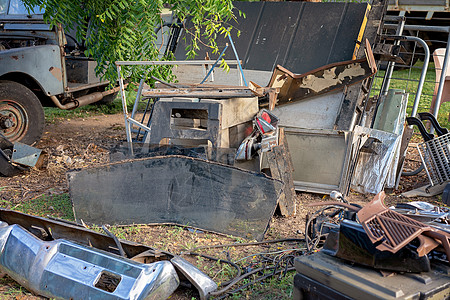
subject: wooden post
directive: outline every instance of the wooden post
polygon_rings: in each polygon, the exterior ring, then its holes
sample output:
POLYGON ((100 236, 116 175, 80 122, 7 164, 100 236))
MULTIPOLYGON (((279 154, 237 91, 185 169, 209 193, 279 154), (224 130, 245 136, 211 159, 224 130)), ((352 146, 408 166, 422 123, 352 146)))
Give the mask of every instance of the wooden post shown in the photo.
POLYGON ((281 180, 283 183, 283 192, 279 199, 278 206, 282 215, 286 217, 289 216, 294 216, 296 213, 296 194, 293 179, 293 165, 288 146, 284 132, 284 128, 279 128, 279 146, 273 147, 271 151, 267 152, 268 163, 270 168, 271 176, 275 179, 281 180))

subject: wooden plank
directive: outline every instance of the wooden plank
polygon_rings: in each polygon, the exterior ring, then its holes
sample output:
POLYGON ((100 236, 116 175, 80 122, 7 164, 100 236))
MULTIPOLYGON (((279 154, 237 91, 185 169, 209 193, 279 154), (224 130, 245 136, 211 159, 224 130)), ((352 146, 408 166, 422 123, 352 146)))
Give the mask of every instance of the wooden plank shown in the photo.
POLYGON ((267 153, 267 158, 272 178, 283 181, 283 191, 278 200, 278 206, 282 215, 286 217, 296 215, 296 194, 293 180, 292 169, 293 171, 291 157, 288 149, 286 140, 283 129, 279 132, 280 138, 280 145, 275 147, 271 151, 267 153))
MULTIPOLYGON (((279 144, 284 146, 286 150, 287 154, 287 157, 289 168, 292 174, 294 171, 294 166, 291 154, 290 153, 290 152, 287 140, 285 133, 285 128, 281 127, 279 129, 279 144)), ((293 182, 293 179, 292 180, 293 182)))
POLYGON ((239 98, 225 99, 220 101, 222 106, 221 119, 221 128, 225 129, 240 124, 250 121, 255 117, 259 110, 258 102, 258 98, 256 96, 252 98, 239 98))
POLYGON ((168 89, 155 89, 143 90, 142 95, 146 97, 161 98, 179 97, 200 98, 222 98, 245 97, 254 97, 253 92, 247 88, 219 88, 215 89, 207 88, 180 88, 176 89, 172 88, 168 89))
POLYGON ((283 151, 283 160, 284 164, 283 168, 283 172, 280 172, 282 180, 285 185, 286 202, 288 213, 292 216, 296 214, 296 194, 295 187, 293 179, 293 174, 294 170, 292 158, 289 149, 286 137, 284 133, 284 128, 279 128, 279 138, 280 142, 279 142, 282 147, 283 151))

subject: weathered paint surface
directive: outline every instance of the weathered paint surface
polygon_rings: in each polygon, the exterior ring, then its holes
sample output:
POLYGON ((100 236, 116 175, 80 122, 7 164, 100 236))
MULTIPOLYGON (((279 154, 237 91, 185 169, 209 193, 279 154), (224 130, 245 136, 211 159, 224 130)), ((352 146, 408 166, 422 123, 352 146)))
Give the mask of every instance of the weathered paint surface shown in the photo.
POLYGON ((50 67, 49 71, 58 81, 62 81, 62 72, 61 68, 54 67, 50 67))
POLYGON ((62 70, 59 45, 44 45, 43 46, 23 47, 0 51, 0 60, 2 60, 2 66, 0 69, 0 76, 10 73, 22 73, 30 76, 37 81, 46 95, 56 95, 64 92, 62 77, 62 70), (50 71, 51 76, 48 75, 50 71))
POLYGON ((337 74, 336 67, 334 67, 324 71, 322 76, 317 76, 314 74, 307 75, 301 82, 298 86, 300 88, 306 88, 311 89, 314 93, 319 93, 325 90, 331 86, 343 84, 346 79, 351 80, 356 77, 365 75, 365 71, 360 64, 350 64, 341 72, 337 74))

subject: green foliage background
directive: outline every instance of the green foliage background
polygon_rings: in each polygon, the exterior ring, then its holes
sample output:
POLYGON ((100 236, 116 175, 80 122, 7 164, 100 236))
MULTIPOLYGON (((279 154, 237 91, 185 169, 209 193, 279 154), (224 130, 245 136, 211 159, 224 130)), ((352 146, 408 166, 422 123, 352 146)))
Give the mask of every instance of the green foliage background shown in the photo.
MULTIPOLYGON (((215 41, 217 34, 227 34, 231 29, 226 23, 234 17, 233 10, 232 0, 93 0, 23 0, 28 8, 38 6, 45 9, 44 19, 52 25, 63 24, 64 28, 76 29, 77 34, 76 39, 85 43, 86 49, 85 54, 98 62, 97 73, 105 79, 115 82, 117 78, 117 73, 114 61, 165 60, 171 59, 171 56, 159 58, 159 50, 156 45, 157 35, 154 29, 163 24, 161 13, 165 5, 182 23, 190 19, 194 29, 189 31, 190 39, 189 54, 194 56, 200 42, 208 45, 214 53, 218 51, 215 41)), ((152 74, 160 78, 167 80, 170 73, 166 68, 152 68, 152 74)), ((129 69, 123 71, 137 78, 141 76, 145 68, 134 68, 132 73, 129 69)))

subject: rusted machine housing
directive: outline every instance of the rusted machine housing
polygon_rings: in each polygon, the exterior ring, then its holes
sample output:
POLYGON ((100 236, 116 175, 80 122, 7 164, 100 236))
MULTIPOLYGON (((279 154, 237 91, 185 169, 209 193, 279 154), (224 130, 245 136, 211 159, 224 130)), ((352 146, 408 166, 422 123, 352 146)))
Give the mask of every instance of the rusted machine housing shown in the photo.
POLYGON ((249 98, 200 99, 202 100, 177 98, 169 99, 162 99, 156 102, 153 113, 148 140, 149 144, 158 144, 168 142, 162 139, 170 139, 172 144, 181 145, 189 143, 191 147, 194 143, 206 143, 210 142, 213 147, 218 148, 237 148, 242 140, 245 138, 245 129, 252 127, 251 122, 252 117, 258 112, 258 100, 256 96, 249 98))

